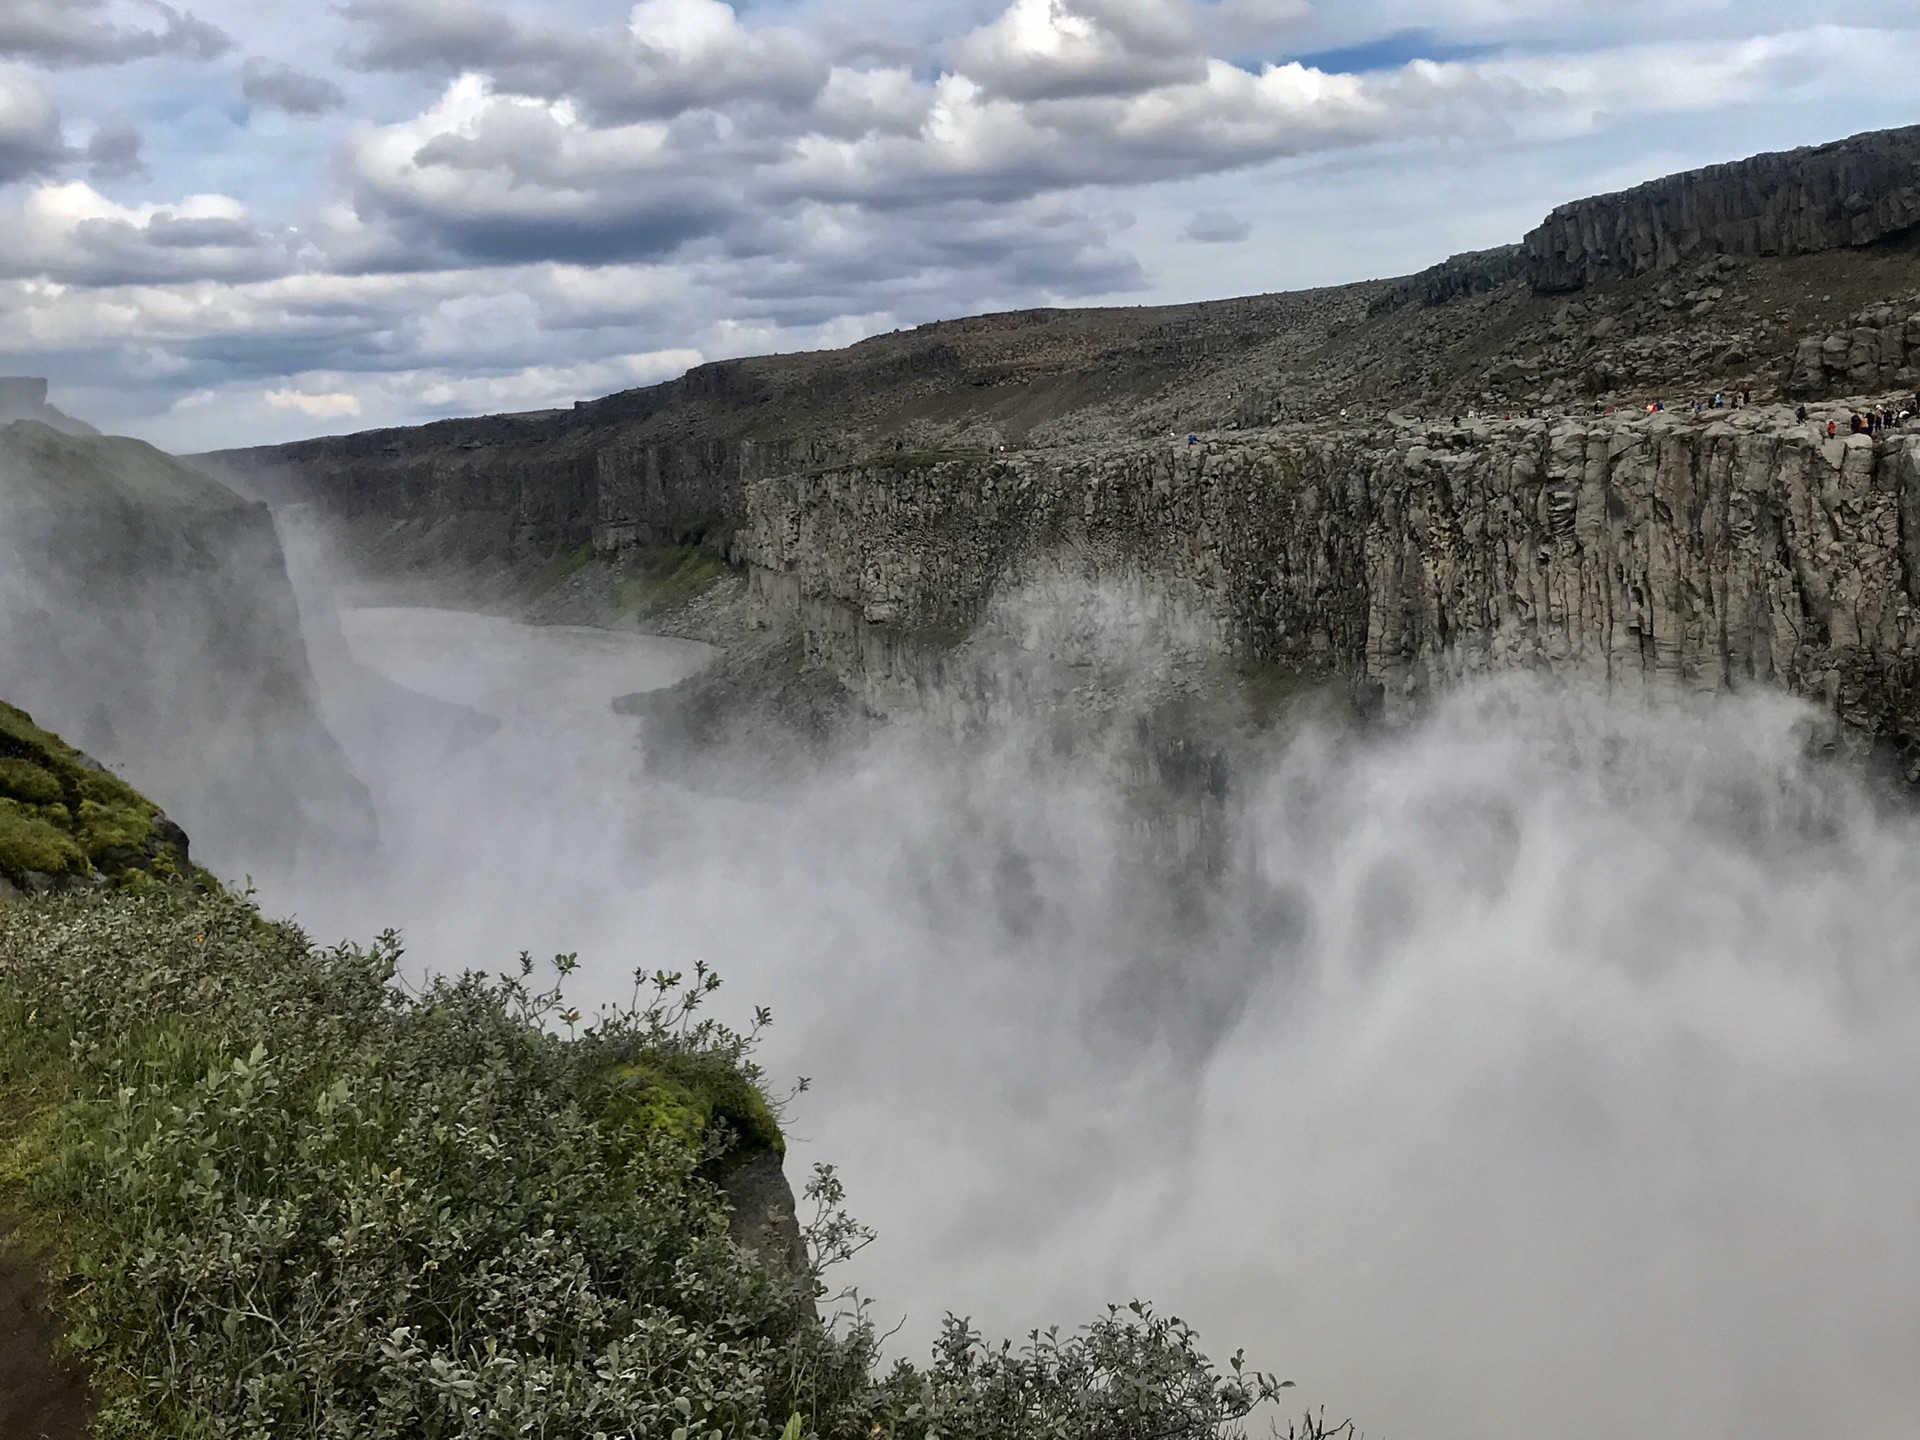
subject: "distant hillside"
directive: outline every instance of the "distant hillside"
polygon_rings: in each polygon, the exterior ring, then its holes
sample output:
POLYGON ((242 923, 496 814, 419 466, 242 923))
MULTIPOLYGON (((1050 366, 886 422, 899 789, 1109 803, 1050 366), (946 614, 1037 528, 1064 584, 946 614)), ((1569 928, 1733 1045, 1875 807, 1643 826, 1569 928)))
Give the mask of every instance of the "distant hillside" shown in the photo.
POLYGON ((140 442, 22 419, 0 427, 0 675, 14 698, 104 762, 135 774, 203 843, 204 858, 217 868, 290 864, 327 848, 351 849, 371 835, 371 806, 321 719, 293 592, 271 514, 185 463, 140 442))
POLYGON ((1920 287, 1920 129, 1904 129, 1698 171, 1561 207, 1518 246, 1455 259, 1408 279, 1171 307, 1026 311, 934 323, 830 352, 715 362, 668 383, 548 412, 460 420, 219 454, 207 462, 256 494, 307 501, 351 523, 369 565, 392 568, 564 552, 576 546, 702 542, 724 554, 743 513, 745 486, 753 480, 900 451, 1035 449, 1323 419, 1370 425, 1389 411, 1452 416, 1473 408, 1591 410, 1722 391, 1844 393, 1914 384, 1920 327, 1904 328, 1920 287), (1795 365, 1804 344, 1852 334, 1866 322, 1881 328, 1865 368, 1843 352, 1838 369, 1795 365), (1890 302, 1898 308, 1891 323, 1857 319, 1890 302))

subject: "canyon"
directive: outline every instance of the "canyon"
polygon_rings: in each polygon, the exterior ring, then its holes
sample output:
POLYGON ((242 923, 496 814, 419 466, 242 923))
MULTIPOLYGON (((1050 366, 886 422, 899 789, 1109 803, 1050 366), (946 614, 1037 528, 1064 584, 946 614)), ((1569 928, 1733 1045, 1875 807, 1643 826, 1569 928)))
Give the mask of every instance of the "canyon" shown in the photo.
POLYGON ((1456 258, 1410 278, 1168 308, 1019 312, 929 324, 829 353, 714 362, 664 384, 548 412, 461 420, 201 457, 243 490, 325 515, 366 573, 525 577, 575 551, 618 566, 665 547, 699 547, 743 570, 758 614, 871 710, 911 703, 917 675, 1023 577, 1054 572, 1157 589, 1239 661, 1347 681, 1364 711, 1403 717, 1456 678, 1519 665, 1590 675, 1618 688, 1667 681, 1707 691, 1774 684, 1810 698, 1920 775, 1920 439, 1900 427, 1850 435, 1855 412, 1911 409, 1920 368, 1920 128, 1724 165, 1561 207, 1517 247, 1456 258))

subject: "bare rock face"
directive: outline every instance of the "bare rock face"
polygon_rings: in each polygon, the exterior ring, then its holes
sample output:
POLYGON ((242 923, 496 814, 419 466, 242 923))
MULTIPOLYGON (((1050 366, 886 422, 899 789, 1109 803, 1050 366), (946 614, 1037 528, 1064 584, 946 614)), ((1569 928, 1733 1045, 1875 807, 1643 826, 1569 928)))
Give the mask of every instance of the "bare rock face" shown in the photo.
POLYGON ((1587 199, 1559 207, 1524 242, 1528 276, 1536 291, 1555 293, 1580 290, 1599 280, 1628 277, 1677 266, 1704 252, 1746 256, 1788 256, 1870 245, 1920 226, 1920 126, 1866 134, 1833 144, 1765 155, 1661 179, 1621 193, 1587 199))
POLYGON ((735 1243, 758 1256, 766 1265, 796 1277, 805 1274, 808 1263, 805 1242, 798 1222, 794 1194, 784 1172, 781 1155, 762 1151, 731 1170, 721 1183, 728 1204, 730 1233, 735 1243))
POLYGON ((0 425, 23 419, 34 420, 71 434, 98 434, 94 428, 65 414, 48 403, 49 383, 43 377, 0 377, 0 425))
POLYGON ((1089 580, 1144 580, 1173 602, 1216 618, 1218 646, 1299 671, 1346 675, 1389 719, 1409 717, 1433 692, 1471 676, 1527 666, 1589 676, 1618 690, 1660 686, 1709 691, 1776 685, 1820 703, 1849 725, 1894 744, 1920 779, 1920 433, 1826 441, 1822 424, 1758 406, 1740 411, 1454 425, 1405 421, 1365 433, 1304 427, 1249 436, 904 467, 870 467, 766 480, 751 487, 741 545, 765 604, 808 630, 808 644, 873 694, 900 680, 902 637, 948 634, 980 614, 996 590, 1046 562, 1089 580))
POLYGON ((1522 245, 1511 245, 1494 249, 1460 254, 1402 281, 1371 302, 1370 311, 1376 315, 1413 301, 1434 307, 1491 291, 1527 273, 1526 253, 1522 245))
POLYGON ((1848 327, 1825 336, 1808 337, 1799 344, 1782 388, 1787 394, 1802 398, 1865 394, 1913 386, 1920 381, 1920 296, 1899 304, 1883 304, 1859 313, 1848 327))

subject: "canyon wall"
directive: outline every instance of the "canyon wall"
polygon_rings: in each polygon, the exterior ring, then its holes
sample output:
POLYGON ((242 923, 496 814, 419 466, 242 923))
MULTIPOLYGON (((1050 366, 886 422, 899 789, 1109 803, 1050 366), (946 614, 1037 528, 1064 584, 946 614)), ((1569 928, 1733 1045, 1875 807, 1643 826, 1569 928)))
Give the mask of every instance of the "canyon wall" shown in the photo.
POLYGON ((1355 434, 1305 428, 1187 443, 893 463, 772 478, 751 484, 737 545, 764 600, 811 630, 810 641, 857 683, 902 683, 893 643, 955 635, 983 611, 990 597, 1043 567, 1095 580, 1148 578, 1177 604, 1216 617, 1220 642, 1249 659, 1356 680, 1389 718, 1408 715, 1435 689, 1474 674, 1527 665, 1595 676, 1619 690, 1658 684, 1708 691, 1783 685, 1920 762, 1920 435, 1830 440, 1781 408, 1731 412, 1437 427, 1405 421, 1355 434))
POLYGON ((1214 627, 1220 647, 1300 672, 1343 674, 1392 715, 1459 675, 1513 664, 1581 670, 1625 688, 1657 679, 1710 690, 1768 682, 1820 700, 1861 731, 1915 746, 1915 442, 1900 437, 1829 442, 1781 407, 1682 415, 1679 398, 1726 394, 1884 404, 1920 377, 1920 300, 1886 302, 1920 293, 1920 126, 1704 169, 1558 208, 1521 245, 1461 256, 1406 280, 1192 306, 985 315, 872 338, 840 352, 705 364, 678 380, 557 411, 442 423, 215 457, 267 497, 295 499, 348 526, 370 568, 391 571, 514 556, 519 579, 565 551, 696 542, 747 566, 765 603, 797 619, 821 658, 862 687, 907 694, 930 673, 923 658, 1041 571, 1139 585, 1214 627), (1478 413, 1563 417, 1476 425, 1395 420, 1396 412, 1467 418, 1478 413))
POLYGON ((9 699, 135 781, 193 834, 202 860, 229 877, 302 863, 318 852, 355 853, 374 838, 371 803, 320 716, 294 594, 272 515, 184 464, 136 440, 66 433, 34 419, 0 427, 0 669, 9 699))
POLYGON ((1634 276, 1678 265, 1697 255, 1790 256, 1872 245, 1920 227, 1920 126, 1865 134, 1831 144, 1760 156, 1659 179, 1620 193, 1586 199, 1558 207, 1524 241, 1526 274, 1537 292, 1576 291, 1604 279, 1634 276))

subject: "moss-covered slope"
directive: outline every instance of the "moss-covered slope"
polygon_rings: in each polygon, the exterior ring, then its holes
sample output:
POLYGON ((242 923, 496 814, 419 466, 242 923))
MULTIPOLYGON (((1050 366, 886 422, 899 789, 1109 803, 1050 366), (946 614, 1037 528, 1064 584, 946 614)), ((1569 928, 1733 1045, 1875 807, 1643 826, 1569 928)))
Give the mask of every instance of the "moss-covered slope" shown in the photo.
POLYGON ((145 884, 153 878, 176 875, 188 864, 187 837, 146 798, 82 753, 35 724, 28 713, 0 701, 0 881, 16 890, 42 891, 77 884, 145 884))

